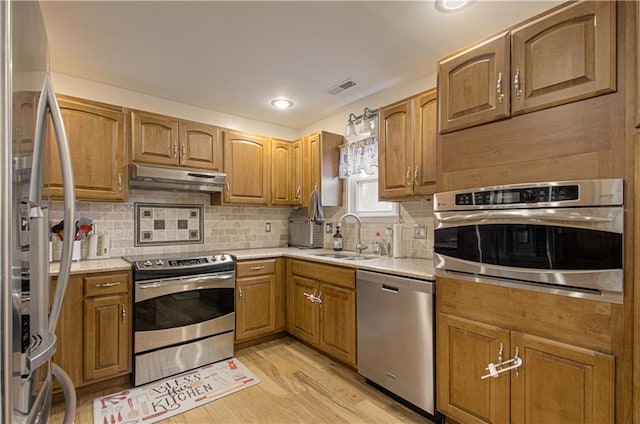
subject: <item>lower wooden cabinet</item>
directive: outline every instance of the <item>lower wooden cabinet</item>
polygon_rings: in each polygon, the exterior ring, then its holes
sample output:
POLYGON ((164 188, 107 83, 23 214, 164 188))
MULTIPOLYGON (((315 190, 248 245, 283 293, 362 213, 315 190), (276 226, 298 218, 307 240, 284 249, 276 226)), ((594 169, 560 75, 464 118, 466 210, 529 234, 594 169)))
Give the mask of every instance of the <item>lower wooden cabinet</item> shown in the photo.
POLYGON ((236 293, 236 326, 235 337, 236 341, 242 341, 280 331, 284 329, 284 301, 282 259, 262 259, 254 260, 238 261, 237 266, 236 293))
MULTIPOLYGON (((131 277, 129 271, 76 275, 71 275, 56 333, 58 340, 57 352, 53 360, 68 373, 76 387, 131 373, 132 355, 132 323, 130 285, 131 277)), ((58 282, 54 278, 54 285, 58 282)))
POLYGON ((287 304, 287 330, 295 336, 314 345, 333 357, 351 365, 356 366, 356 313, 355 270, 346 268, 298 260, 290 259, 288 263, 287 304))
POLYGON ((451 315, 440 313, 438 317, 438 374, 438 410, 461 423, 514 423, 614 423, 614 356, 521 332, 513 331, 451 315), (510 360, 516 356, 523 360, 519 369, 504 372, 495 377, 481 378, 489 373, 487 364, 510 360))

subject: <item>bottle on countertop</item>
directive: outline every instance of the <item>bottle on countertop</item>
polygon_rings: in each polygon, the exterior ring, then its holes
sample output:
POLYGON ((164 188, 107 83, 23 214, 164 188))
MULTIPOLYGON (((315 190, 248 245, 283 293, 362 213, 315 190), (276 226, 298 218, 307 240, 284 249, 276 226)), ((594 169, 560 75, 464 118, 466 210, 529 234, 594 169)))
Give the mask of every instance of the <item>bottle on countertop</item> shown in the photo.
POLYGON ((341 234, 340 233, 339 228, 337 225, 335 234, 333 237, 333 250, 336 251, 342 251, 343 247, 343 238, 341 234))
POLYGON ((380 232, 376 232, 376 238, 373 243, 373 253, 376 254, 380 255, 381 253, 381 249, 380 232))

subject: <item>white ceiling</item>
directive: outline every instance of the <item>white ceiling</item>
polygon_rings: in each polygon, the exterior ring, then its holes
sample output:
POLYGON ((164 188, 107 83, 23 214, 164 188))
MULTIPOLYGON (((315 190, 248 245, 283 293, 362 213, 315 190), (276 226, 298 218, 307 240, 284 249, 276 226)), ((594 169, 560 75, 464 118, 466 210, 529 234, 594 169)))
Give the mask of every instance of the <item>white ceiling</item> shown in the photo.
POLYGON ((433 0, 427 1, 226 1, 74 1, 68 2, 44 1, 42 7, 50 42, 52 71, 102 83, 206 109, 235 115, 296 129, 302 128, 334 114, 349 104, 396 85, 410 82, 435 73, 436 60, 479 39, 493 34, 559 3, 558 1, 536 0, 493 1, 477 0, 462 12, 445 14, 436 11, 433 0), (274 110, 268 103, 280 95, 295 101, 295 108, 287 111, 274 110), (327 93, 329 89, 348 78, 356 80, 357 86, 334 96, 327 93))

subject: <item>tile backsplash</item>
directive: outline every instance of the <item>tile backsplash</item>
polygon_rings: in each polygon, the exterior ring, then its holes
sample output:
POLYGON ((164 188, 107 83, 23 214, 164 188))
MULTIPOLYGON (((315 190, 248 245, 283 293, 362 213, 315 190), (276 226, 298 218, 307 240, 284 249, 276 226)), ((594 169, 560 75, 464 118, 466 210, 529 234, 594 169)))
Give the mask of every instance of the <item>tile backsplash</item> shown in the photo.
MULTIPOLYGON (((152 190, 130 189, 128 203, 113 203, 78 201, 76 216, 92 218, 98 234, 109 233, 111 240, 111 257, 127 255, 192 252, 207 250, 223 251, 237 249, 286 246, 287 238, 287 225, 291 209, 286 207, 220 206, 210 206, 210 197, 206 194, 152 190), (191 244, 146 245, 136 246, 135 220, 137 203, 161 204, 172 210, 171 205, 203 205, 203 243, 191 244), (266 222, 270 223, 270 233, 265 230, 266 222)), ((432 203, 428 201, 400 203, 400 219, 404 226, 403 248, 405 257, 431 258, 433 250, 433 220, 432 203), (413 239, 413 228, 416 224, 426 226, 427 239, 413 239)), ((380 232, 381 238, 386 239, 385 229, 394 223, 368 223, 364 222, 362 228, 363 243, 369 246, 368 252, 371 252, 376 231, 380 232)), ((355 223, 351 220, 343 222, 343 231, 345 250, 353 250, 355 243, 355 223)), ((334 227, 340 217, 346 210, 342 207, 324 207, 325 222, 332 223, 334 227)), ((49 220, 56 222, 62 219, 62 202, 52 201, 49 220)), ((54 236, 53 243, 53 259, 60 257, 61 242, 54 236)), ((332 234, 324 233, 324 247, 332 248, 332 234)), ((86 238, 82 242, 82 257, 86 258, 88 248, 86 238)), ((181 225, 176 217, 176 225, 181 225)))

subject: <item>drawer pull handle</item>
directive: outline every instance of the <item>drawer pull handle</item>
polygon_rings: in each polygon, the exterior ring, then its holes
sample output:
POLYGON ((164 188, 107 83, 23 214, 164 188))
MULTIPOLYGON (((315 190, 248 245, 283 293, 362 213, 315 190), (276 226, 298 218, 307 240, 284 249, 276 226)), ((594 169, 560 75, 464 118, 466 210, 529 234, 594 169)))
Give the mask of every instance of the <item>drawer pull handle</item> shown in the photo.
POLYGON ((394 293, 398 293, 399 289, 398 287, 390 286, 391 285, 382 284, 382 290, 385 291, 394 293))
POLYGON ((251 268, 250 266, 250 270, 255 271, 261 270, 265 268, 265 266, 252 266, 251 268))
POLYGON ((127 315, 126 308, 125 304, 122 304, 122 322, 125 323, 126 321, 127 315))
POLYGON ((106 283, 98 283, 94 284, 94 288, 106 288, 120 285, 122 283, 118 282, 110 282, 106 283))

